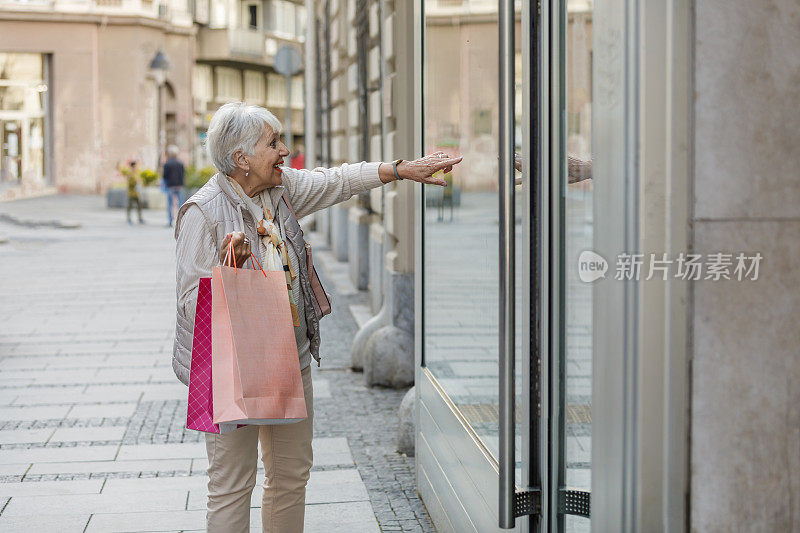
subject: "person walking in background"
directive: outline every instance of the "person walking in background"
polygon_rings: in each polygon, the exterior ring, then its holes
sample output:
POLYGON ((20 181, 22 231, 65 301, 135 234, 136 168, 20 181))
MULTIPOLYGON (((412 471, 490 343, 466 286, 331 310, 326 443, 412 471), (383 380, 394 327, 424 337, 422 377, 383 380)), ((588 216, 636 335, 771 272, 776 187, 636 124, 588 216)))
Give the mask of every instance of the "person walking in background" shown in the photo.
POLYGON ((294 155, 290 159, 291 163, 291 168, 298 169, 305 169, 305 165, 304 146, 298 143, 294 155))
POLYGON ((135 160, 130 160, 128 168, 121 168, 121 173, 126 177, 127 183, 127 209, 126 211, 128 224, 132 224, 131 215, 131 210, 135 202, 136 205, 139 223, 143 225, 144 221, 142 215, 142 207, 139 195, 138 185, 139 183, 139 177, 137 168, 137 164, 135 160))
POLYGON ((183 190, 184 186, 185 170, 184 166, 178 158, 179 148, 174 145, 170 145, 167 149, 168 160, 165 163, 163 169, 163 180, 166 191, 166 205, 168 221, 168 226, 172 227, 174 215, 180 207, 183 202, 183 190), (173 212, 173 199, 175 203, 173 212))

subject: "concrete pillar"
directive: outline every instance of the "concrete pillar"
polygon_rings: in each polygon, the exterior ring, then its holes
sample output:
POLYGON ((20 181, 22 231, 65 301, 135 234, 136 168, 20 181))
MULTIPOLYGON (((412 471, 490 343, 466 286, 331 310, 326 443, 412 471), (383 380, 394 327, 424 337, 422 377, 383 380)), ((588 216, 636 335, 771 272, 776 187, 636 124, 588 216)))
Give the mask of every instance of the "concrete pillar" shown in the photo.
POLYGON ((797 37, 800 33, 800 11, 796 0, 774 0, 766 8, 753 11, 736 9, 722 0, 703 0, 694 3, 694 76, 693 195, 693 254, 732 253, 732 273, 739 253, 762 254, 758 280, 702 280, 693 282, 691 340, 693 351, 691 371, 690 524, 691 531, 754 529, 765 531, 799 531, 800 525, 800 371, 798 313, 800 301, 800 181, 796 178, 800 159, 800 86, 797 75, 800 69, 797 37))
POLYGON ((350 207, 348 215, 348 250, 349 272, 352 283, 358 290, 366 290, 368 286, 369 276, 369 228, 371 218, 368 211, 362 207, 358 206, 350 207))
POLYGON ((365 381, 368 386, 380 385, 394 387, 403 387, 413 384, 414 376, 414 287, 413 258, 413 217, 407 214, 413 209, 413 185, 409 183, 394 184, 394 189, 386 194, 385 208, 386 244, 393 243, 392 249, 386 255, 386 272, 384 282, 384 303, 380 313, 372 320, 368 321, 356 337, 351 355, 352 362, 363 364, 365 381))
POLYGON ((415 434, 416 422, 414 414, 415 412, 415 389, 413 386, 406 394, 401 403, 398 413, 398 432, 397 451, 408 456, 415 456, 415 434))
POLYGON ((352 200, 330 207, 330 241, 333 255, 339 261, 347 261, 348 257, 348 214, 349 208, 355 204, 352 200))
POLYGON ((316 213, 315 212, 316 225, 316 229, 318 233, 322 236, 323 240, 326 245, 330 245, 330 209, 325 209, 316 213))
POLYGON ((370 306, 373 313, 377 313, 381 308, 383 301, 384 244, 385 231, 380 221, 375 220, 370 226, 369 251, 369 279, 368 286, 370 293, 370 306))
MULTIPOLYGON (((355 370, 364 370, 366 386, 381 385, 395 387, 406 387, 413 384, 415 371, 414 336, 414 222, 413 183, 404 180, 370 191, 370 205, 375 220, 369 228, 367 238, 368 282, 371 310, 378 313, 365 323, 355 336, 351 352, 351 367, 355 370)), ((415 78, 414 2, 393 2, 393 13, 380 13, 382 52, 381 99, 373 98, 370 103, 373 118, 381 116, 381 137, 371 137, 371 152, 375 159, 389 161, 396 158, 413 159, 419 155, 416 95, 419 80, 415 78)), ((399 414, 398 449, 410 455, 414 454, 414 389, 405 398, 399 414)), ((330 226, 333 254, 340 260, 347 260, 337 229, 342 214, 332 210, 330 226)), ((351 275, 357 279, 362 261, 360 242, 357 246, 350 242, 351 275)), ((355 240, 356 226, 351 223, 349 239, 355 240)), ((352 219, 359 219, 363 214, 353 212, 352 219)))
MULTIPOLYGON (((414 382, 414 246, 413 223, 414 219, 413 182, 403 181, 394 183, 384 188, 383 217, 385 230, 384 243, 385 256, 383 304, 378 315, 366 323, 356 336, 351 353, 351 362, 355 369, 362 365, 367 386, 380 385, 403 388, 414 382)), ((394 27, 405 30, 388 32, 392 39, 391 49, 395 58, 393 76, 386 75, 383 81, 391 87, 391 114, 395 119, 395 131, 386 134, 386 158, 414 159, 417 154, 415 150, 416 131, 414 122, 415 96, 417 81, 415 77, 413 32, 407 30, 413 28, 414 18, 413 3, 396 2, 394 15, 390 18, 394 27)))

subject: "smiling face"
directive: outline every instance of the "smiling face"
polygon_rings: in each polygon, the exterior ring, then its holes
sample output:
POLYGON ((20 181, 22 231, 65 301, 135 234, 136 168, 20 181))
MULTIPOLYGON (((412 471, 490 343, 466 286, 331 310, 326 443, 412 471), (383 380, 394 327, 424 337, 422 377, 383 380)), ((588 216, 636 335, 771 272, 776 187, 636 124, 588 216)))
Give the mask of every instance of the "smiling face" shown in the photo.
POLYGON ((254 147, 253 154, 243 156, 249 169, 249 182, 257 185, 252 191, 245 191, 252 196, 263 190, 282 184, 281 170, 279 167, 284 164, 284 158, 290 154, 288 149, 270 126, 266 126, 262 135, 254 147))

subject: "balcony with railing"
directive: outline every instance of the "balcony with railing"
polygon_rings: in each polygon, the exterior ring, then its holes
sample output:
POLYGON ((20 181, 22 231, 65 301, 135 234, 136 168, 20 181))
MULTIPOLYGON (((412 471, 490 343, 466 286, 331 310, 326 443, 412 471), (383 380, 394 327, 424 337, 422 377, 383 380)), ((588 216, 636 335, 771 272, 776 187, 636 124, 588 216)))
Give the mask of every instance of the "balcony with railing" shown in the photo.
POLYGON ((198 28, 197 39, 197 60, 203 62, 236 62, 256 64, 266 66, 265 36, 263 31, 235 28, 202 26, 198 28))
POLYGON ((220 63, 234 62, 255 64, 262 66, 272 66, 276 52, 282 45, 287 44, 295 46, 301 46, 303 41, 297 37, 288 38, 283 34, 278 34, 269 30, 238 28, 199 26, 197 36, 197 60, 201 62, 220 63))
MULTIPOLYGON (((496 13, 498 7, 497 0, 427 0, 425 5, 426 15, 482 15, 496 13)), ((514 0, 515 10, 520 12, 522 4, 521 0, 514 0)))

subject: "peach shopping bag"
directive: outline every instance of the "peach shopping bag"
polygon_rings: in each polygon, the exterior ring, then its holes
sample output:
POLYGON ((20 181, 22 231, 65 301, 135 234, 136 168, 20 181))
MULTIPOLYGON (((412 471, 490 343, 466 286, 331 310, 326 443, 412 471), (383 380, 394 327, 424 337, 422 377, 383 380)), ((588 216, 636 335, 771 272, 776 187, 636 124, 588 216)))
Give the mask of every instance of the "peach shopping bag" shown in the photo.
MULTIPOLYGON (((237 268, 223 265, 214 268, 211 281, 212 297, 212 371, 213 423, 266 424, 294 423, 305 419, 307 415, 298 355, 284 272, 259 269, 237 268)), ((232 251, 229 247, 229 265, 232 251)), ((251 262, 256 258, 251 255, 251 262)))

